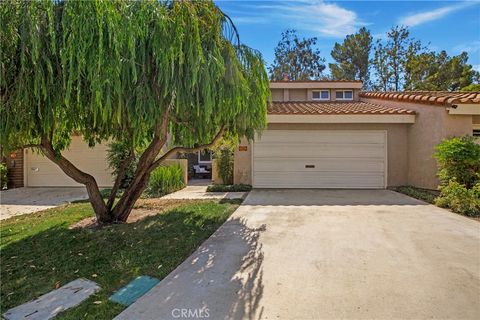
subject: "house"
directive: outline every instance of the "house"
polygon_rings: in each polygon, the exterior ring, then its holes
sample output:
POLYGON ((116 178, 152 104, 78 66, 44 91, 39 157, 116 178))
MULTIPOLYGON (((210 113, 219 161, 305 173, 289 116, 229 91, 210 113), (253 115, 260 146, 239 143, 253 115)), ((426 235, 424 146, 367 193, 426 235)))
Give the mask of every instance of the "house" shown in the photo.
POLYGON ((480 93, 426 92, 378 93, 361 91, 362 83, 357 81, 308 81, 302 82, 279 81, 271 83, 272 101, 268 110, 268 127, 255 142, 242 141, 235 153, 234 183, 252 184, 254 188, 383 188, 402 185, 412 185, 423 188, 437 189, 436 162, 433 156, 435 144, 448 137, 478 134, 480 127, 480 93))
MULTIPOLYGON (((256 188, 383 188, 402 185, 412 185, 423 188, 437 189, 436 162, 433 156, 435 145, 447 137, 480 134, 480 93, 430 92, 361 92, 362 83, 358 81, 323 81, 271 81, 272 101, 269 105, 267 118, 268 126, 253 143, 243 140, 235 151, 234 168, 234 183, 252 184, 256 188)), ((55 165, 44 157, 29 149, 6 158, 8 165, 14 163, 11 175, 16 177, 18 186, 20 178, 25 186, 81 186, 68 177, 55 165)), ((79 137, 73 137, 71 147, 63 154, 81 169, 93 174, 102 188, 112 185, 111 173, 106 160, 106 145, 97 145, 92 153, 79 137)), ((210 170, 212 160, 209 152, 193 155, 189 162, 203 165, 210 170)))

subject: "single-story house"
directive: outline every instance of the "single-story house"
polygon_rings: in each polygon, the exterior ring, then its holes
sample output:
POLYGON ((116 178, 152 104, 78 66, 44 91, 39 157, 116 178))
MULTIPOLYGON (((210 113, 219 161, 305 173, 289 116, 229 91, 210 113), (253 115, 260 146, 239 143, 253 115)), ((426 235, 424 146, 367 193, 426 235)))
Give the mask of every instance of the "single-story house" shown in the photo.
MULTIPOLYGON (((453 136, 480 135, 480 93, 440 92, 363 92, 361 81, 323 81, 271 81, 272 101, 269 105, 267 118, 268 126, 253 143, 243 140, 235 151, 234 168, 234 183, 252 184, 254 188, 385 188, 390 186, 411 185, 423 188, 437 189, 436 162, 433 156, 434 148, 441 140, 453 136)), ((17 186, 79 186, 46 158, 29 149, 7 156, 10 175, 15 177, 17 186)), ((74 137, 69 150, 64 153, 67 158, 84 170, 94 175, 101 187, 112 185, 111 174, 106 161, 106 145, 97 145, 92 152, 79 137, 74 137)), ((206 153, 198 157, 199 162, 212 160, 206 153)))

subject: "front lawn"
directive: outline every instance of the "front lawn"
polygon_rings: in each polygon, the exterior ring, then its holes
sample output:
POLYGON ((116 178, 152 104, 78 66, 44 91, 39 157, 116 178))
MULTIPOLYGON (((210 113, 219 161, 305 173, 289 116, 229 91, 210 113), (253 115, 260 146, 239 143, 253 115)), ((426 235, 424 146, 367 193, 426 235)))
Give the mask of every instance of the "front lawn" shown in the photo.
POLYGON ((56 284, 63 285, 72 280, 83 277, 95 281, 103 289, 79 306, 59 315, 59 319, 111 319, 125 307, 108 301, 109 296, 139 275, 147 275, 162 279, 184 260, 229 217, 239 203, 222 203, 211 201, 190 201, 155 215, 150 215, 133 223, 109 226, 102 228, 68 228, 73 224, 94 215, 88 203, 73 204, 33 214, 16 217, 1 222, 0 231, 1 275, 1 312, 35 298, 54 289, 56 284))

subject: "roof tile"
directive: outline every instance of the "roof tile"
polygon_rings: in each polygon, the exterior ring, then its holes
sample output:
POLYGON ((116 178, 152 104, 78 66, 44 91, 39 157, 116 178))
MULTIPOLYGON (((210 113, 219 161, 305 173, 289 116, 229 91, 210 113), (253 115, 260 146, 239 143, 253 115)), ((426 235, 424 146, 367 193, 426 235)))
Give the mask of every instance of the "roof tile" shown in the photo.
POLYGON ((272 102, 268 108, 268 114, 273 115, 334 115, 355 114, 359 115, 363 114, 367 115, 374 114, 384 114, 388 115, 395 114, 404 114, 408 115, 415 114, 415 112, 407 109, 383 106, 367 102, 356 101, 348 102, 328 102, 306 101, 290 101, 288 102, 272 102))
POLYGON ((480 103, 480 92, 458 92, 436 91, 408 91, 404 92, 360 92, 360 97, 367 98, 384 99, 423 103, 429 104, 446 105, 447 106, 458 103, 480 103))

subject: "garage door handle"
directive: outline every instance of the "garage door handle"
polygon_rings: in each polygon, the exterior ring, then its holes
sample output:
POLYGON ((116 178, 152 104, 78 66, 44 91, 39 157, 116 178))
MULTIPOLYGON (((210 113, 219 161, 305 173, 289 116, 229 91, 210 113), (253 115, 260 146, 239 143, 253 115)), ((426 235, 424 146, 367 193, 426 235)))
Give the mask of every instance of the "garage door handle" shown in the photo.
POLYGON ((305 168, 315 168, 315 165, 305 165, 305 168))

